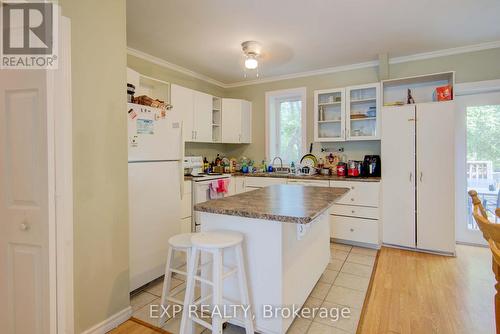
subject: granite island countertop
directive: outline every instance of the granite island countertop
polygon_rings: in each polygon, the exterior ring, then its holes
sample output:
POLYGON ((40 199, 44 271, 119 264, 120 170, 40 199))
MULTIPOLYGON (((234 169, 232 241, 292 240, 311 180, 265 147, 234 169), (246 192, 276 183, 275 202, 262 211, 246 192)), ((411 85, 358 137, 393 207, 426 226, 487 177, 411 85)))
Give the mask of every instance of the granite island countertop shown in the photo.
POLYGON ((193 207, 195 211, 226 215, 236 216, 289 223, 304 224, 310 223, 319 216, 346 193, 350 190, 348 188, 330 187, 320 187, 296 185, 274 185, 267 187, 219 199, 209 201, 197 204, 193 207))

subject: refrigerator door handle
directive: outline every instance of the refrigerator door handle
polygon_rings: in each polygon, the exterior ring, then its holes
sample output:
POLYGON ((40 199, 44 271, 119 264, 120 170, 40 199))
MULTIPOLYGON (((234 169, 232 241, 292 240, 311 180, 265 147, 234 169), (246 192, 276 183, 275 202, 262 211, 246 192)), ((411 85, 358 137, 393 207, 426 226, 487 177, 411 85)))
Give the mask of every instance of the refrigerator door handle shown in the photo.
POLYGON ((183 198, 184 190, 184 170, 183 166, 184 154, 184 142, 183 135, 184 127, 184 123, 182 120, 180 123, 180 138, 179 142, 180 148, 180 153, 181 153, 179 170, 180 170, 180 196, 181 200, 183 198))

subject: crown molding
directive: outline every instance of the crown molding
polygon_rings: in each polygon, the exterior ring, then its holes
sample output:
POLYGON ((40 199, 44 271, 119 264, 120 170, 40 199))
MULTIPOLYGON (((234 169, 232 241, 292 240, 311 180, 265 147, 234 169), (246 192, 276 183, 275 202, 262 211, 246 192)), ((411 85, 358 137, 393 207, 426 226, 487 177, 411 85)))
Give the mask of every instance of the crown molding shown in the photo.
POLYGON ((478 51, 497 48, 500 48, 500 41, 494 41, 490 42, 472 45, 460 47, 445 49, 422 53, 415 54, 407 56, 395 57, 389 59, 389 64, 395 64, 413 61, 422 60, 440 57, 460 54, 478 51))
POLYGON ((149 54, 127 46, 127 54, 146 60, 160 66, 174 70, 181 73, 204 81, 220 87, 225 89, 227 85, 219 81, 202 74, 196 72, 175 64, 169 62, 149 54))
MULTIPOLYGON (((202 74, 193 71, 178 65, 169 62, 141 51, 128 47, 126 52, 129 54, 156 64, 179 72, 192 77, 196 78, 225 89, 267 83, 298 78, 328 74, 371 67, 375 67, 379 65, 378 60, 371 61, 347 65, 326 68, 289 74, 274 76, 252 80, 231 83, 227 84, 202 74)), ((491 49, 500 48, 500 41, 494 41, 485 43, 453 48, 445 49, 429 52, 415 54, 407 56, 395 57, 389 58, 389 64, 397 64, 401 63, 428 59, 472 52, 491 49)))
POLYGON ((300 72, 289 74, 275 76, 252 80, 246 81, 237 82, 229 84, 225 84, 226 88, 232 88, 245 86, 266 83, 297 78, 313 76, 328 74, 371 67, 375 67, 379 64, 378 60, 373 60, 375 61, 371 61, 353 64, 326 68, 315 70, 300 72))

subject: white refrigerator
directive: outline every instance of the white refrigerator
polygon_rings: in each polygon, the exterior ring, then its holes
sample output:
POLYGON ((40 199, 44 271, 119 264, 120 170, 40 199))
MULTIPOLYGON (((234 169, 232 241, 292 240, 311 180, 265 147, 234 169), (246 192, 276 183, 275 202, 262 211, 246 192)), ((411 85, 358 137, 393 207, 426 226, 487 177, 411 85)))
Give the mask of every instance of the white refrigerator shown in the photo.
POLYGON ((168 246, 168 238, 180 232, 181 180, 182 169, 181 162, 182 142, 181 123, 172 111, 163 111, 159 109, 128 103, 127 108, 128 130, 128 174, 129 208, 130 291, 134 290, 164 274, 164 265, 166 261, 168 246))

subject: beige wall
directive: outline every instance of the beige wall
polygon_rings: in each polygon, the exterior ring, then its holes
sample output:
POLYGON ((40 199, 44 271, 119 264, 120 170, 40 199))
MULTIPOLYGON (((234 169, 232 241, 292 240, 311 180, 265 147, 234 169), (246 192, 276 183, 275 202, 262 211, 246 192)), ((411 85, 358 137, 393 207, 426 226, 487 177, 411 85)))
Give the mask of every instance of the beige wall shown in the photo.
POLYGON ((79 333, 99 323, 129 306, 128 207, 127 188, 127 127, 125 114, 126 106, 126 13, 124 0, 61 0, 63 14, 71 19, 72 33, 72 74, 74 193, 74 245, 75 333, 79 333))

